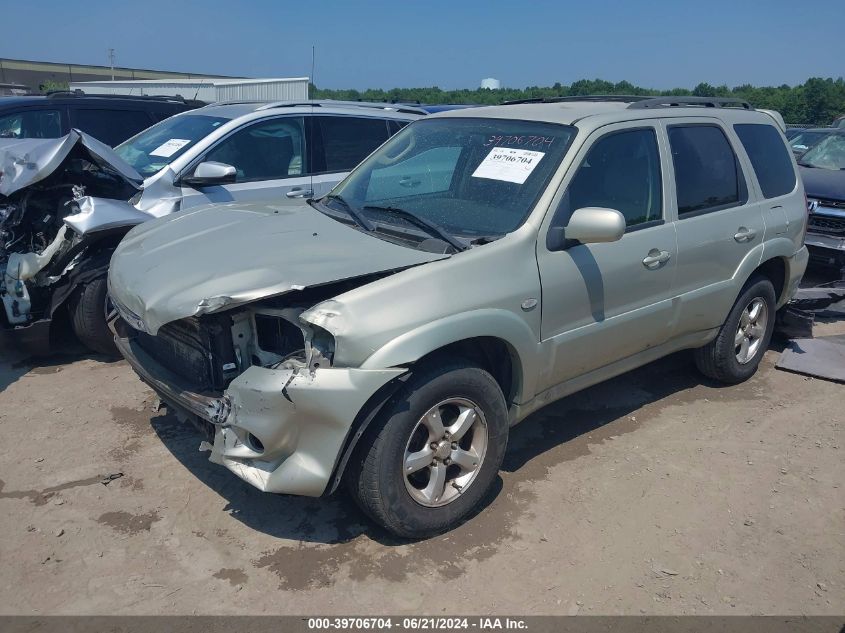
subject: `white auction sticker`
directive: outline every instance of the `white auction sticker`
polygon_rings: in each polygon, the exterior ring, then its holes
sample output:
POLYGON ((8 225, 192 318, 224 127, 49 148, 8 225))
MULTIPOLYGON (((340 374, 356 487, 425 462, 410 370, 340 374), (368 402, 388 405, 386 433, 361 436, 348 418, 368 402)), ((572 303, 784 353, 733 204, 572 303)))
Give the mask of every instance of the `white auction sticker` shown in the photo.
POLYGON ((495 147, 482 161, 472 175, 473 177, 491 179, 523 184, 545 154, 541 152, 501 147, 495 147))
POLYGON ((180 139, 170 139, 149 153, 152 156, 169 157, 182 148, 190 143, 192 140, 180 139))

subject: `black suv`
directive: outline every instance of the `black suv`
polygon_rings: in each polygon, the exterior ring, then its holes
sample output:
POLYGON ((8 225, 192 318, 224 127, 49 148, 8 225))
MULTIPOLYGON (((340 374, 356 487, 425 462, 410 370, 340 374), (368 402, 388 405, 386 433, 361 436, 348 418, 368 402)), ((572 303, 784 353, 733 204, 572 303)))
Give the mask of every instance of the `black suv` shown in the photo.
POLYGON ((58 138, 67 134, 71 128, 76 128, 111 146, 115 146, 154 124, 178 113, 205 105, 202 101, 183 99, 179 97, 162 97, 111 95, 88 95, 77 92, 58 92, 43 96, 3 97, 0 101, 0 138, 58 138))

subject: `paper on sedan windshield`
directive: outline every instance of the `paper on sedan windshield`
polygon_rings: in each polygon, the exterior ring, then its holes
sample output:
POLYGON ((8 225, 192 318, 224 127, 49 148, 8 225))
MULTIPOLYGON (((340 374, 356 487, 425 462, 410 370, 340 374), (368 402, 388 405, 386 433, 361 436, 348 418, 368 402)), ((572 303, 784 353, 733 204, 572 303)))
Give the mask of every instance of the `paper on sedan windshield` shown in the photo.
POLYGON ((472 175, 473 177, 491 179, 523 184, 546 153, 535 151, 502 147, 497 147, 492 149, 479 165, 472 175))
POLYGON ((152 156, 158 156, 166 158, 169 157, 192 141, 188 139, 170 139, 149 153, 152 156))

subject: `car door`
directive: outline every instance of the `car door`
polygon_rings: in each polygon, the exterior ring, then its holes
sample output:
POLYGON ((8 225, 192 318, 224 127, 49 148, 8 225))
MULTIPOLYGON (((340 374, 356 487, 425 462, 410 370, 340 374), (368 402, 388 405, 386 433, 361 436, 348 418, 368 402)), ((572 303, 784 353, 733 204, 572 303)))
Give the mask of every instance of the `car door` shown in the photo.
POLYGON ((755 256, 755 248, 763 242, 765 227, 760 201, 750 194, 745 172, 732 143, 734 135, 716 119, 686 118, 681 121, 667 121, 665 129, 672 156, 672 169, 675 192, 671 202, 675 208, 678 250, 675 292, 679 297, 678 312, 675 328, 677 334, 691 333, 721 326, 739 290, 733 278, 745 258, 755 256))
POLYGON ((215 144, 185 170, 184 174, 191 174, 200 162, 218 162, 233 166, 236 172, 235 182, 229 184, 192 187, 182 184, 182 208, 208 203, 264 201, 283 201, 311 196, 311 177, 308 171, 307 141, 304 118, 300 116, 277 116, 246 124, 230 133, 215 144))
POLYGON ((546 374, 540 381, 541 390, 660 344, 667 339, 672 312, 672 288, 677 252, 674 225, 667 213, 665 180, 667 153, 661 150, 664 141, 655 125, 639 122, 606 126, 593 133, 581 149, 575 163, 578 167, 562 194, 547 234, 542 234, 537 250, 542 289, 542 340, 550 347, 551 361, 546 374), (566 244, 562 250, 550 250, 548 236, 558 226, 565 226, 574 210, 586 207, 615 208, 625 216, 627 229, 618 242, 589 244, 566 244))
POLYGON ((384 142, 393 133, 385 118, 343 115, 333 116, 321 115, 312 118, 315 128, 313 193, 314 197, 320 197, 326 194, 365 158, 384 142))

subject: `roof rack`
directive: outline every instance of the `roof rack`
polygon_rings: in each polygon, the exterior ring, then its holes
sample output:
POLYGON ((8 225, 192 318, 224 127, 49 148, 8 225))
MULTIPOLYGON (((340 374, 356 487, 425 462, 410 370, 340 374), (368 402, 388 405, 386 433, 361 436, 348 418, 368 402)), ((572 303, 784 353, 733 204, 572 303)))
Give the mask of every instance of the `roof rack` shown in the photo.
POLYGON ((753 106, 745 100, 737 98, 721 97, 707 97, 685 96, 678 97, 672 96, 663 96, 659 97, 648 98, 631 103, 627 108, 632 109, 660 108, 669 107, 694 107, 717 108, 739 108, 747 110, 754 110, 753 106))
POLYGON ((60 90, 50 91, 46 93, 46 97, 52 98, 83 97, 125 99, 134 99, 156 101, 190 103, 188 102, 203 103, 197 100, 190 99, 186 99, 181 95, 142 95, 126 94, 104 93, 87 93, 79 89, 73 90, 60 90))
POLYGON ((500 105, 515 105, 520 104, 543 103, 576 102, 614 102, 631 103, 643 100, 651 99, 652 97, 636 95, 582 95, 576 96, 542 97, 505 101, 500 105))
POLYGON ((352 101, 330 100, 304 100, 302 101, 281 101, 268 103, 257 108, 257 110, 264 110, 287 107, 307 106, 320 107, 343 106, 389 110, 402 113, 411 114, 419 114, 423 115, 428 114, 424 109, 414 106, 409 106, 402 104, 397 104, 382 102, 366 102, 352 101))

